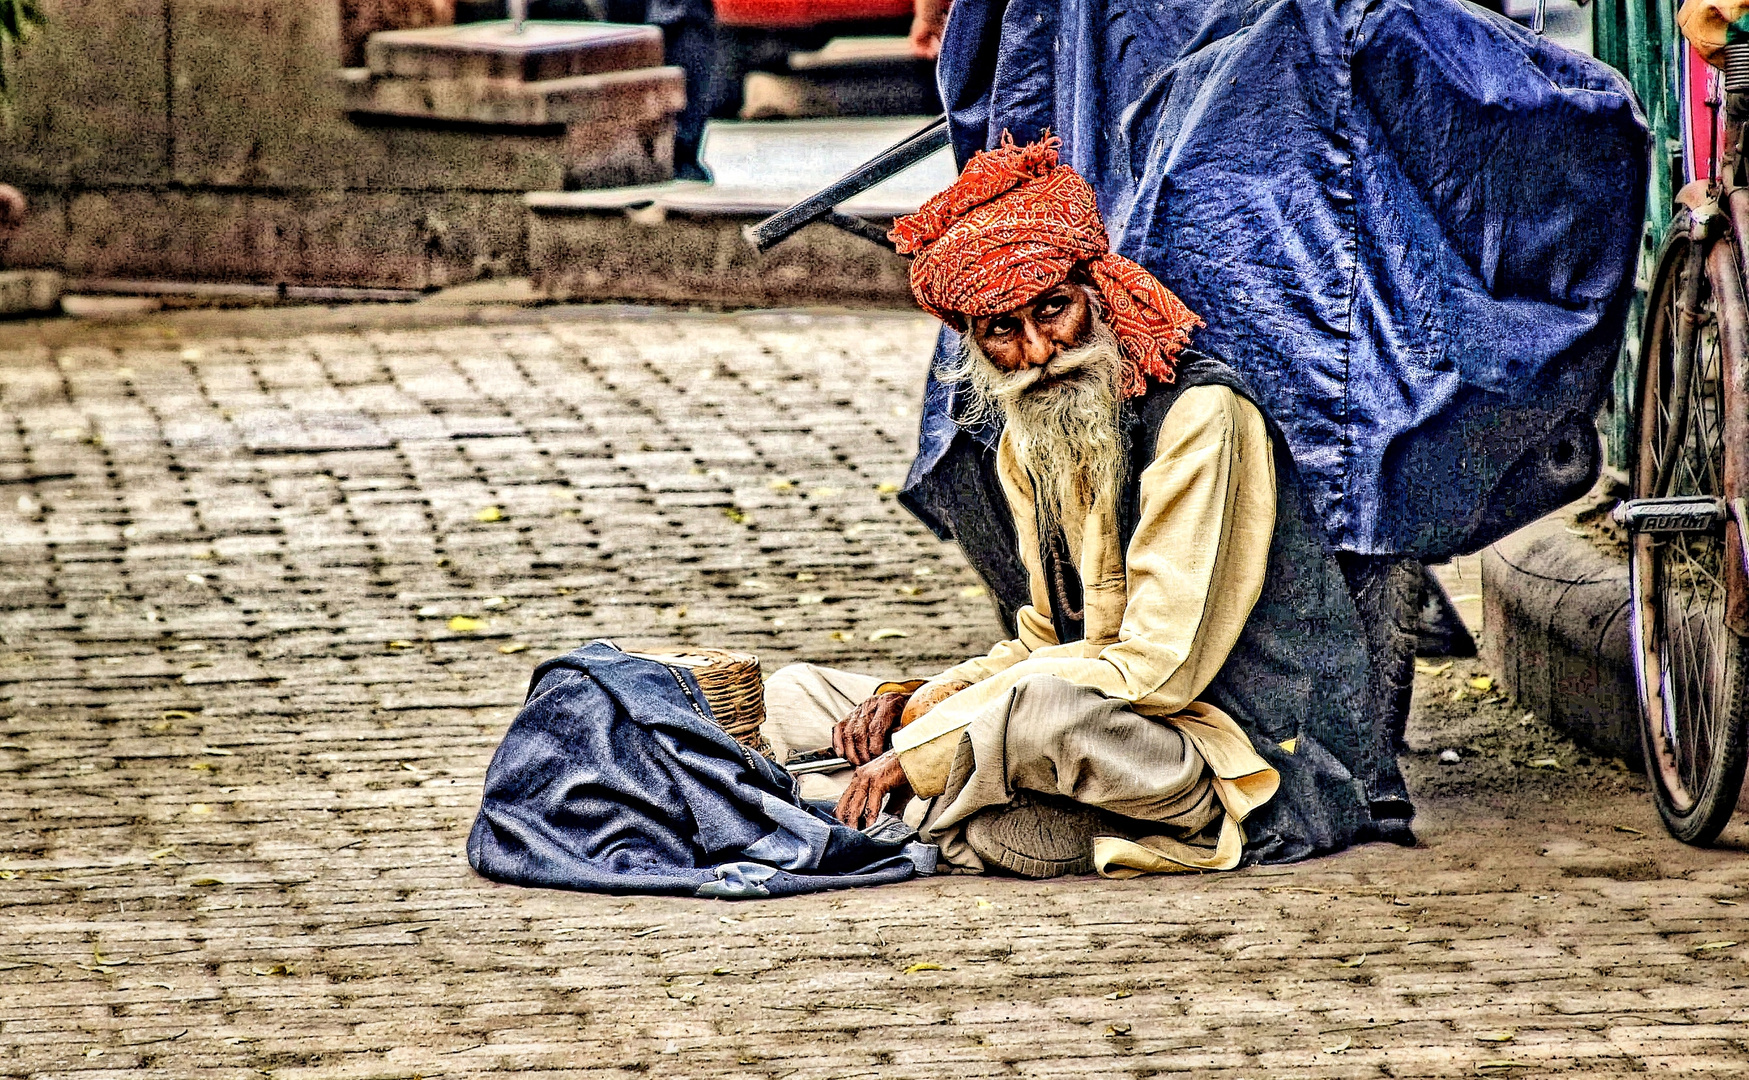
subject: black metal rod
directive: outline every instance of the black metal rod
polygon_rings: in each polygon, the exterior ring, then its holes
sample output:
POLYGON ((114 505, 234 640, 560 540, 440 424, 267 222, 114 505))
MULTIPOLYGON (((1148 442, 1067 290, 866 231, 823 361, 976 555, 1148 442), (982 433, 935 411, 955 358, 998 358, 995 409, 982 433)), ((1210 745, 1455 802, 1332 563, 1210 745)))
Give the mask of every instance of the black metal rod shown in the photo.
POLYGON ((891 250, 896 251, 896 246, 887 234, 888 230, 875 223, 856 215, 846 214, 836 210, 832 210, 823 216, 820 220, 891 250))
MULTIPOLYGON (((946 117, 942 116, 857 168, 819 192, 743 230, 744 237, 755 250, 762 253, 814 221, 828 218, 839 204, 916 164, 948 145, 950 136, 946 117)), ((849 230, 864 236, 870 236, 864 228, 856 227, 849 230)), ((831 221, 843 227, 845 222, 831 221)))

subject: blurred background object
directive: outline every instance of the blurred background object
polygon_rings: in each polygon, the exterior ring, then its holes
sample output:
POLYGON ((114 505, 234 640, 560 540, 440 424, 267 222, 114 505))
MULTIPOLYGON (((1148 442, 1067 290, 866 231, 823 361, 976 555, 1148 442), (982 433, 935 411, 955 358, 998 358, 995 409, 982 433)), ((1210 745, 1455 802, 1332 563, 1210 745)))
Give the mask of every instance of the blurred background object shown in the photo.
MULTIPOLYGON (((919 59, 906 37, 914 22, 914 0, 719 0, 714 6, 710 0, 531 0, 527 9, 532 20, 648 23, 663 30, 665 63, 685 70, 687 103, 676 119, 674 173, 679 179, 706 180, 710 177, 699 156, 708 120, 811 118, 837 116, 927 115, 939 110, 931 60, 919 59)), ((458 23, 504 19, 507 14, 506 0, 456 0, 453 14, 458 23)))
POLYGON ((341 0, 340 9, 342 66, 357 67, 365 64, 365 45, 370 35, 378 31, 409 29, 449 25, 455 21, 455 0, 341 0))

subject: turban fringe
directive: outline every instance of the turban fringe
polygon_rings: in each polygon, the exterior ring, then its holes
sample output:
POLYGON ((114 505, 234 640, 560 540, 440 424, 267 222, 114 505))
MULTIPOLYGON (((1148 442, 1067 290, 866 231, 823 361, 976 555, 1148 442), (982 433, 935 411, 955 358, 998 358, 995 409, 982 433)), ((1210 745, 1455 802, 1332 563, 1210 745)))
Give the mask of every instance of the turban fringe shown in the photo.
POLYGON ((909 277, 913 293, 924 310, 963 330, 963 318, 1008 312, 1066 280, 1075 266, 1085 267, 1126 359, 1122 391, 1127 398, 1145 393, 1148 378, 1171 382, 1176 358, 1201 320, 1142 266, 1112 251, 1091 187, 1069 167, 1057 165, 1059 140, 1047 134, 1041 141, 1020 147, 1005 133, 1000 148, 976 154, 955 183, 926 202, 917 213, 897 220, 890 234, 900 253, 916 255, 909 277))

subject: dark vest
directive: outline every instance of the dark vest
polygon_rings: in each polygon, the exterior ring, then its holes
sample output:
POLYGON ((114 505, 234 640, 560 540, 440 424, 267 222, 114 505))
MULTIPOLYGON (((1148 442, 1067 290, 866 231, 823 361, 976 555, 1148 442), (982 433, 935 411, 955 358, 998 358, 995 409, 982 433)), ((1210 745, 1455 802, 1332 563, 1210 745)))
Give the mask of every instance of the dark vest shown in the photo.
MULTIPOLYGON (((1245 822, 1248 861, 1289 862, 1379 836, 1376 818, 1401 820, 1409 803, 1390 739, 1387 717, 1370 715, 1366 705, 1370 662, 1361 620, 1334 552, 1327 548, 1280 430, 1258 404, 1272 440, 1277 488, 1277 512, 1262 592, 1225 664, 1198 699, 1229 713, 1283 779, 1278 795, 1245 822)), ((1194 386, 1222 385, 1256 405, 1258 399, 1240 375, 1218 360, 1187 349, 1180 357, 1174 383, 1153 385, 1147 394, 1124 404, 1122 418, 1130 466, 1118 506, 1120 535, 1126 553, 1138 523, 1141 473, 1153 462, 1161 426, 1182 392, 1194 386)), ((1039 521, 1040 554, 1059 641, 1083 639, 1082 585, 1059 524, 1039 521)))

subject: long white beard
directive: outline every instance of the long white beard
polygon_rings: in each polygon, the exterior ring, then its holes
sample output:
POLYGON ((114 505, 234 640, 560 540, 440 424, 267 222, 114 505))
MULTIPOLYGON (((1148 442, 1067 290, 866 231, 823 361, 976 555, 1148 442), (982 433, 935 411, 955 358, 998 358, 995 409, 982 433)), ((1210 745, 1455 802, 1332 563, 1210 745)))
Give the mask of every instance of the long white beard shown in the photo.
POLYGON ((1095 314, 1091 331, 1085 344, 1063 352, 1043 367, 1008 373, 994 366, 967 334, 963 339, 963 356, 953 368, 939 373, 944 380, 964 382, 970 393, 968 422, 1002 415, 1013 448, 1032 480, 1037 501, 1047 520, 1062 521, 1114 503, 1128 467, 1120 426, 1122 352, 1118 340, 1104 320, 1095 314))

